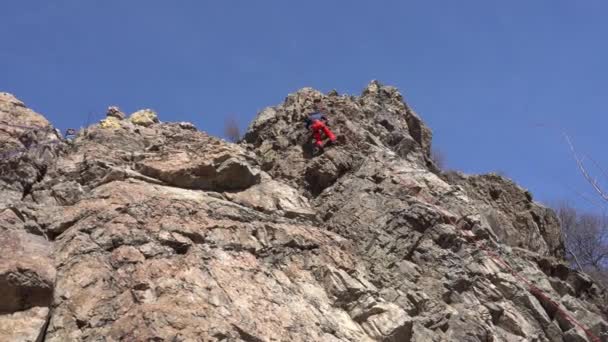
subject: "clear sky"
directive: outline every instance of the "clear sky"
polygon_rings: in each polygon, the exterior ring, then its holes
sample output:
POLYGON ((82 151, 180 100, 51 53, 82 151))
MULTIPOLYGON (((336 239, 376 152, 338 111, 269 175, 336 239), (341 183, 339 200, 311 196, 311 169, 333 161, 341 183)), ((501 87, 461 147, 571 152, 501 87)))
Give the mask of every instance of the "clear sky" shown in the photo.
POLYGON ((608 87, 608 3, 604 0, 521 0, 319 1, 260 0, 256 1, 64 0, 33 0, 4 2, 0 15, 0 91, 10 91, 61 128, 74 127, 102 118, 108 105, 117 105, 127 112, 147 107, 157 110, 162 121, 188 120, 214 135, 221 135, 225 116, 234 115, 245 127, 260 108, 280 103, 287 94, 305 86, 357 95, 372 78, 399 87, 408 102, 435 132, 434 145, 446 155, 448 167, 471 173, 501 171, 531 191, 541 202, 568 198, 581 206, 592 206, 576 192, 591 192, 580 176, 559 131, 562 127, 570 133, 579 149, 607 168, 608 87))

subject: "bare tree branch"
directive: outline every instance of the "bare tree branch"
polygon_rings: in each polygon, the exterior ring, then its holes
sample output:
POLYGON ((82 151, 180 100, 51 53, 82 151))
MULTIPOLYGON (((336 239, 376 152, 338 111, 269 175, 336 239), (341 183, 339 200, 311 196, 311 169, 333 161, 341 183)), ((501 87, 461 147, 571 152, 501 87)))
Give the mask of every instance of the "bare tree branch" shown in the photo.
POLYGON ((594 159, 588 156, 587 157, 602 174, 607 180, 608 178, 608 171, 599 165, 599 163, 594 159))
POLYGON ((578 190, 573 187, 569 186, 567 186, 568 188, 582 199, 586 201, 588 203, 592 205, 596 206, 600 209, 605 209, 605 203, 602 202, 594 197, 591 196, 578 190))
POLYGON ((596 192, 604 201, 608 202, 608 196, 598 184, 596 179, 592 178, 587 171, 581 159, 577 153, 572 142, 570 138, 567 134, 563 133, 564 136, 569 146, 575 160, 581 173, 585 179, 593 188, 596 192))
POLYGON ((562 203, 557 206, 556 211, 558 215, 558 219, 560 222, 561 232, 564 243, 564 247, 567 253, 572 256, 580 272, 585 272, 580 262, 576 253, 570 247, 569 241, 571 241, 570 236, 569 238, 568 230, 575 225, 576 217, 576 213, 573 208, 569 207, 566 203, 562 203))
MULTIPOLYGON (((572 256, 579 270, 580 271, 584 273, 584 269, 583 269, 579 260, 577 256, 567 244, 565 242, 565 248, 566 252, 572 256)), ((568 236, 567 234, 562 232, 563 233, 563 237, 565 241, 568 240, 568 236)))

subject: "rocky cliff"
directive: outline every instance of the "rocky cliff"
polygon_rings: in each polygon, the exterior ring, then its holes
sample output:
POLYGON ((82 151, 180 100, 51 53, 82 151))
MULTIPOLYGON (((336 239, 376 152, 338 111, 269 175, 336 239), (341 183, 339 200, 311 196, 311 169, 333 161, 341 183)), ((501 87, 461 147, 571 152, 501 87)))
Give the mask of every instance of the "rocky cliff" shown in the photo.
POLYGON ((128 118, 113 106, 106 120, 80 131, 72 141, 64 140, 41 115, 35 113, 10 94, 0 94, 0 269, 0 341, 567 341, 608 341, 608 293, 585 276, 566 267, 555 213, 533 201, 532 195, 509 180, 497 175, 469 175, 440 172, 430 159, 431 131, 394 88, 372 82, 359 97, 321 93, 308 87, 288 96, 283 104, 263 110, 251 124, 241 144, 231 144, 208 135, 188 123, 162 123, 151 110, 139 111, 128 118), (313 157, 302 121, 315 100, 323 102, 329 111, 331 128, 338 134, 338 144, 313 157))

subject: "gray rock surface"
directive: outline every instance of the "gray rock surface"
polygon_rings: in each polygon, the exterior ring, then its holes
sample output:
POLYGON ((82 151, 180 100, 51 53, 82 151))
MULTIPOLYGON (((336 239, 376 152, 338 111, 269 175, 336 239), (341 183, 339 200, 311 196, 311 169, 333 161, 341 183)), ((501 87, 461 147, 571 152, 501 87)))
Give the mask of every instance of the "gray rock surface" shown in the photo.
POLYGON ((122 120, 126 119, 126 114, 125 114, 116 106, 111 106, 109 107, 108 107, 106 115, 108 117, 113 117, 117 119, 122 120))
POLYGON ((24 311, 20 311, 10 314, 0 315, 0 335, 3 341, 37 342, 44 341, 46 323, 48 319, 49 309, 44 307, 34 307, 24 311))
POLYGON ((44 128, 34 134, 26 129, 0 127, 2 152, 18 147, 24 152, 0 159, 0 244, 4 252, 0 259, 0 291, 7 294, 0 303, 0 340, 49 341, 590 341, 590 336, 567 317, 576 319, 602 341, 608 341, 608 292, 565 265, 555 213, 534 202, 530 194, 507 179, 493 175, 442 174, 429 158, 432 132, 404 102, 397 89, 372 82, 359 97, 323 94, 308 87, 288 96, 283 104, 263 110, 251 124, 241 145, 231 144, 198 131, 191 123, 161 123, 151 111, 127 120, 112 119, 82 130, 72 142, 61 141, 44 119, 10 95, 0 95, 0 122, 40 123, 44 128), (338 143, 320 155, 312 157, 308 134, 302 122, 316 98, 329 107, 330 126, 338 136, 338 143), (54 142, 50 148, 25 147, 27 141, 54 142), (29 140, 18 140, 22 134, 32 135, 29 140), (539 290, 531 291, 522 278, 539 290))

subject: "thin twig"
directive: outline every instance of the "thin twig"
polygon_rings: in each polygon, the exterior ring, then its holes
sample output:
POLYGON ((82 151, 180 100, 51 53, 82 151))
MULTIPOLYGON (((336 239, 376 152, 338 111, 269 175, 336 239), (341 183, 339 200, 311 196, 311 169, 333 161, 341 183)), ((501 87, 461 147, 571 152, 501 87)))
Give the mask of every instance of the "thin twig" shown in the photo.
POLYGON ((596 206, 600 209, 604 210, 605 209, 605 205, 604 203, 589 195, 580 191, 579 191, 573 187, 569 186, 567 186, 568 188, 582 199, 591 204, 596 206))
POLYGON ((586 156, 602 174, 607 180, 608 178, 608 171, 600 166, 598 162, 591 157, 587 156, 586 156))
POLYGON ((605 193, 597 183, 597 181, 590 176, 585 167, 581 159, 578 155, 570 138, 567 134, 563 133, 564 136, 569 146, 577 164, 580 171, 589 184, 591 184, 594 189, 604 201, 608 202, 608 194, 605 193))
POLYGON ((585 273, 580 263, 576 254, 572 252, 568 245, 568 238, 567 233, 565 233, 563 227, 561 230, 563 236, 564 242, 564 247, 567 253, 568 253, 571 255, 572 255, 579 270, 581 272, 585 273))

